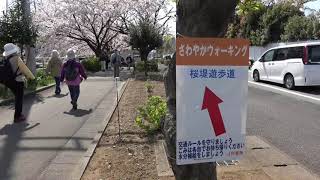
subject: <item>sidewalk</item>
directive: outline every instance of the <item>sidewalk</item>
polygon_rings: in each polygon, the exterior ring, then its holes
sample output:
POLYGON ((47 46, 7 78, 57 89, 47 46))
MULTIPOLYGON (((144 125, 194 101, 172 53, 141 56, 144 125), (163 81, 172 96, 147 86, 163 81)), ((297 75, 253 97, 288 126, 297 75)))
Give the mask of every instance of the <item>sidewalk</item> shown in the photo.
POLYGON ((217 170, 219 180, 319 180, 320 178, 316 175, 310 172, 296 161, 279 150, 271 145, 267 143, 260 138, 255 136, 248 136, 246 143, 247 149, 244 157, 240 161, 228 162, 222 162, 218 163, 217 170))
MULTIPOLYGON (((28 124, 12 124, 13 108, 12 102, 7 106, 1 106, 0 111, 1 116, 0 127, 0 179, 27 180, 46 179, 44 180, 57 179, 67 179, 80 160, 85 154, 89 146, 97 133, 103 129, 102 124, 106 118, 105 117, 113 112, 116 99, 116 90, 113 78, 109 77, 91 77, 82 84, 78 110, 76 111, 70 111, 71 107, 67 88, 64 84, 61 96, 54 96, 54 88, 26 97, 24 105, 24 113, 28 118, 28 124)), ((119 83, 119 88, 123 87, 124 81, 119 83)))

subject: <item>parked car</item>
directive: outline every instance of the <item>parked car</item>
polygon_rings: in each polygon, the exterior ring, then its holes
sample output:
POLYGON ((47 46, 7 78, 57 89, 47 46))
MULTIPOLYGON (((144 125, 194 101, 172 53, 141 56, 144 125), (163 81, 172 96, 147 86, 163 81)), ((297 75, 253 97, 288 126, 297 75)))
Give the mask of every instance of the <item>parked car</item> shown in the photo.
POLYGON ((295 44, 283 46, 278 47, 267 50, 253 65, 251 69, 254 81, 259 81, 261 80, 284 84, 285 87, 289 89, 293 89, 297 86, 320 86, 320 43, 302 43, 300 44, 295 44))

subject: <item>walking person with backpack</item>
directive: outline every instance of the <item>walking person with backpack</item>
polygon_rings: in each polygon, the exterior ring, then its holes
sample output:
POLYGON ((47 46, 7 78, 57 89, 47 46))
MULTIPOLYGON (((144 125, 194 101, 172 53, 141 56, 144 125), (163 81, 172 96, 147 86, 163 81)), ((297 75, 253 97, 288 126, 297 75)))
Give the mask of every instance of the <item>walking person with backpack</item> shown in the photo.
POLYGON ((114 77, 119 77, 120 75, 120 70, 121 60, 121 56, 119 54, 118 50, 114 50, 114 52, 111 56, 111 60, 114 70, 114 77))
POLYGON ((73 107, 73 110, 77 110, 77 106, 78 106, 77 102, 80 94, 80 85, 83 80, 83 79, 87 79, 87 76, 83 67, 80 63, 76 61, 76 58, 74 50, 70 49, 67 52, 67 61, 63 66, 61 73, 60 80, 62 83, 66 78, 66 83, 68 86, 71 98, 71 103, 73 107))
POLYGON ((55 94, 58 95, 61 93, 60 82, 60 77, 62 65, 62 61, 59 56, 59 54, 57 50, 53 50, 51 55, 51 59, 49 60, 48 65, 46 71, 49 74, 53 77, 54 77, 56 83, 56 87, 55 94))
POLYGON ((4 50, 3 55, 5 59, 0 67, 0 82, 10 89, 14 95, 15 97, 15 104, 14 123, 18 123, 26 121, 26 117, 22 114, 23 106, 24 86, 26 79, 26 78, 31 79, 35 79, 34 75, 32 73, 24 63, 21 59, 18 54, 18 47, 11 43, 9 43, 4 46, 4 50))

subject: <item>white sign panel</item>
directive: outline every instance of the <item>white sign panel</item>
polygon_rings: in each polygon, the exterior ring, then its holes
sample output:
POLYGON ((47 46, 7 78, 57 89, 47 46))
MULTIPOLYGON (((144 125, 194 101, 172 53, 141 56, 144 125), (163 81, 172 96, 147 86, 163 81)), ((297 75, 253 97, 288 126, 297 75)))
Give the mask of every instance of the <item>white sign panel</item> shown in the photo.
POLYGON ((239 159, 243 155, 245 148, 245 136, 247 109, 248 73, 249 49, 249 42, 241 39, 192 38, 179 38, 177 41, 177 64, 176 68, 177 100, 177 142, 176 157, 178 165, 239 159))

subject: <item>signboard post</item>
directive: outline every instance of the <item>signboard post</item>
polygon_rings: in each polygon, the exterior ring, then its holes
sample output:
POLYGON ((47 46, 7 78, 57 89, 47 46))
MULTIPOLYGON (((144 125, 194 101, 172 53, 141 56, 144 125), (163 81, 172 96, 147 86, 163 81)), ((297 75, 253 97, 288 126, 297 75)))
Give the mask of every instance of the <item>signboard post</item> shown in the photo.
POLYGON ((249 41, 240 39, 200 38, 177 38, 176 82, 177 86, 176 94, 177 98, 177 129, 176 156, 177 164, 179 165, 239 159, 243 155, 245 148, 245 136, 247 108, 248 74, 249 50, 249 41))

